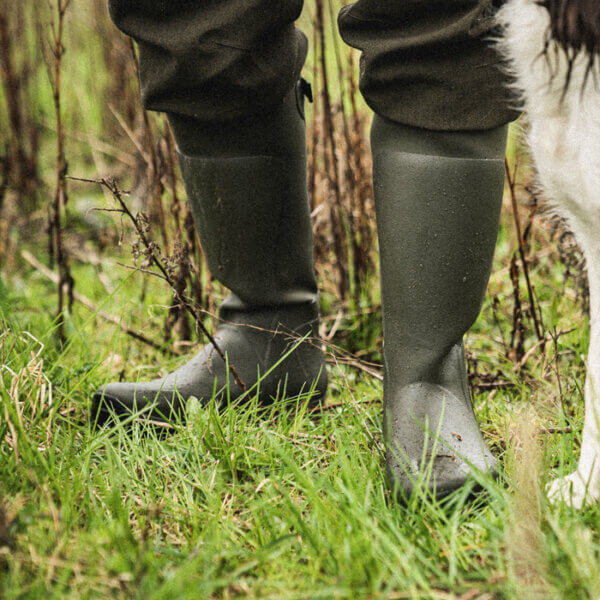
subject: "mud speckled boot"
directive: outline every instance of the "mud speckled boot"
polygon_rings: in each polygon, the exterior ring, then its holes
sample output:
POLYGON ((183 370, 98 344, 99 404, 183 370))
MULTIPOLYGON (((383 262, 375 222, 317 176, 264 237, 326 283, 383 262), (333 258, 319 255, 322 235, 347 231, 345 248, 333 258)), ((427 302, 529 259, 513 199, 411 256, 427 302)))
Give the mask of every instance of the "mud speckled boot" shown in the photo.
POLYGON ((431 466, 428 488, 440 497, 464 485, 473 467, 484 472, 495 472, 497 462, 484 443, 472 406, 465 364, 463 337, 479 315, 489 278, 497 235, 503 191, 506 128, 477 132, 434 132, 400 125, 376 116, 372 128, 372 146, 374 161, 374 183, 380 245, 384 328, 384 435, 387 453, 387 469, 391 484, 400 495, 410 496, 419 477, 431 466))
MULTIPOLYGON (((262 402, 284 395, 291 397, 313 390, 313 399, 322 399, 326 393, 327 379, 324 358, 318 338, 318 296, 313 264, 313 239, 307 192, 305 135, 302 88, 298 87, 282 104, 263 117, 228 124, 204 123, 175 115, 168 115, 178 146, 180 163, 189 199, 211 274, 232 292, 219 310, 220 323, 214 337, 250 391, 248 397, 258 394, 262 402)), ((183 414, 189 397, 205 402, 214 395, 234 400, 243 394, 224 362, 212 346, 208 345, 190 361, 166 377, 145 383, 109 383, 98 390, 93 399, 93 417, 102 421, 112 412, 125 415, 152 405, 146 414, 155 419, 167 419, 176 414, 183 414)))

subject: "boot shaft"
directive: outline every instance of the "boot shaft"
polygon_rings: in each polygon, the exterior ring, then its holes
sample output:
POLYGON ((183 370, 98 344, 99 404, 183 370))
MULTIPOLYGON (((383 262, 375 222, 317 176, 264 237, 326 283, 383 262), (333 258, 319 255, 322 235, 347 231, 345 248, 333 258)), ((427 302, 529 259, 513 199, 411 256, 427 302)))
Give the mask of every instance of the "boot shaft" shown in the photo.
POLYGON ((175 115, 169 117, 178 143, 180 163, 189 199, 206 258, 213 277, 230 289, 234 296, 230 301, 250 308, 283 306, 317 302, 317 288, 313 263, 313 238, 307 190, 305 129, 302 107, 303 95, 296 89, 269 118, 231 122, 227 125, 204 123, 175 115))
POLYGON ((372 129, 375 195, 381 263, 386 373, 401 385, 422 379, 439 383, 447 378, 449 352, 462 356, 462 337, 475 321, 480 311, 489 278, 498 230, 504 178, 504 157, 507 130, 503 127, 489 132, 433 132, 399 125, 375 116, 372 129))

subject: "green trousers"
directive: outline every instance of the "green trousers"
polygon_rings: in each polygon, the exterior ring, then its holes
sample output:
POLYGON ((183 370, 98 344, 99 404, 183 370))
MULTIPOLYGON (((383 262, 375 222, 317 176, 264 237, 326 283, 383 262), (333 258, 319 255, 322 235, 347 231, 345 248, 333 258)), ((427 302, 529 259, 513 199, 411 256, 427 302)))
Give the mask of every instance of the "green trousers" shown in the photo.
MULTIPOLYGON (((110 13, 117 26, 139 43, 142 92, 146 108, 176 114, 206 122, 230 121, 262 113, 281 103, 299 77, 307 54, 307 38, 294 25, 302 10, 303 0, 109 0, 110 13)), ((343 8, 339 16, 340 35, 349 45, 361 50, 360 88, 369 106, 378 114, 398 123, 435 130, 479 130, 490 129, 513 120, 517 115, 510 107, 509 95, 499 58, 489 40, 495 7, 503 0, 360 0, 343 8)))

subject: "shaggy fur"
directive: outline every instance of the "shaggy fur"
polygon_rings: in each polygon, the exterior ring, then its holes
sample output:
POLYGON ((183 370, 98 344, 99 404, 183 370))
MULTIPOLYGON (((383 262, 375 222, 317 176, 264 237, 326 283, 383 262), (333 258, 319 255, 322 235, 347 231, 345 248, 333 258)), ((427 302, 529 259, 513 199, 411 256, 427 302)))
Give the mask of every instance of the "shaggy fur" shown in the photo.
POLYGON ((573 232, 586 257, 590 287, 591 327, 585 394, 586 409, 581 454, 577 470, 570 476, 552 482, 548 490, 551 500, 564 500, 577 508, 600 499, 600 91, 597 78, 597 55, 600 44, 600 0, 508 0, 497 15, 503 32, 501 46, 509 61, 529 124, 528 139, 541 184, 551 207, 566 223, 573 232))
POLYGON ((561 46, 567 52, 573 51, 577 54, 581 52, 592 58, 597 54, 600 48, 600 4, 595 0, 540 0, 538 4, 546 8, 549 14, 550 22, 549 34, 551 38, 561 46))

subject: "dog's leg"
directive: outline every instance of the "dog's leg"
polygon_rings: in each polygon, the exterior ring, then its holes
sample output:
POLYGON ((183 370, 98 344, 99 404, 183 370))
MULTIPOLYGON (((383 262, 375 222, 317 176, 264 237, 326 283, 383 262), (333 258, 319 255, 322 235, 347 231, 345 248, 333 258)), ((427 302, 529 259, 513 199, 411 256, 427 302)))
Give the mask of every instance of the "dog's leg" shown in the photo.
POLYGON ((589 226, 598 219, 591 219, 586 228, 589 235, 578 235, 586 257, 590 287, 591 327, 587 369, 588 371, 585 389, 585 417, 580 459, 577 470, 571 475, 558 479, 550 484, 548 491, 549 498, 554 502, 563 500, 576 509, 600 500, 600 238, 594 236, 594 230, 600 233, 600 224, 597 229, 589 226))

